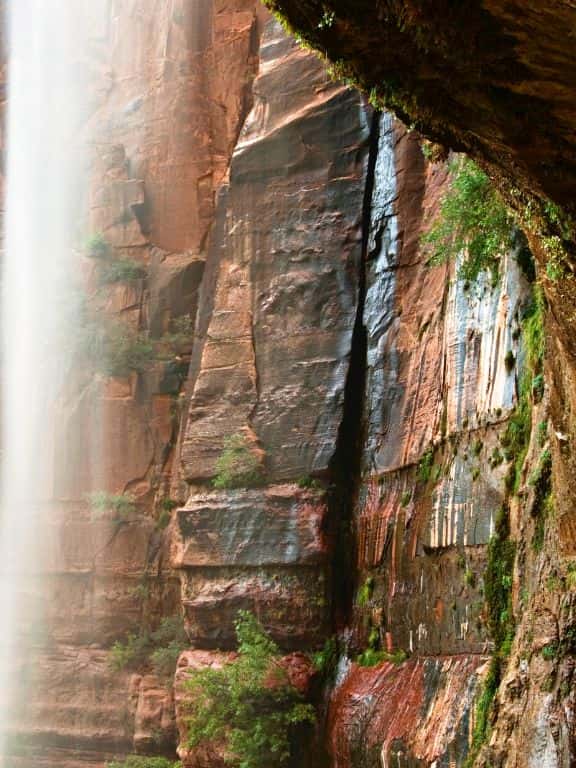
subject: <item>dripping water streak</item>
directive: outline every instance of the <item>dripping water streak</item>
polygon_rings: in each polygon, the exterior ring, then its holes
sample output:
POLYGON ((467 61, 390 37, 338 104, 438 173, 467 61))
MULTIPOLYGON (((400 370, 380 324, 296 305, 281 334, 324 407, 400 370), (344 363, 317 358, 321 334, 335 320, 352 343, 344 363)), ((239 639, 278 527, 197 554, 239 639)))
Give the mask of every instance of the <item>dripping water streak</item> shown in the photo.
POLYGON ((60 392, 69 366, 73 328, 73 303, 72 283, 77 256, 72 251, 78 231, 82 152, 77 148, 79 131, 85 117, 80 60, 88 37, 82 0, 10 0, 7 9, 8 93, 6 166, 7 170, 1 298, 1 348, 2 444, 0 517, 0 765, 6 766, 10 732, 24 726, 27 697, 25 675, 37 676, 37 667, 27 656, 39 641, 39 623, 46 604, 47 569, 50 549, 50 516, 56 507, 54 480, 57 461, 54 440, 60 392))

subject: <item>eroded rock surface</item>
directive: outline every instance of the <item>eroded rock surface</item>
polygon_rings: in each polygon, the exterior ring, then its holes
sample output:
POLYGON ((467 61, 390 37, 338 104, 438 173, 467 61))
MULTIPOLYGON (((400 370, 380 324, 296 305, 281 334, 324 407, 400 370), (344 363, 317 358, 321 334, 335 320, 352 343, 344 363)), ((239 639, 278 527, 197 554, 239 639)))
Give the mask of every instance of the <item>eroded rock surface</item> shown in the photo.
MULTIPOLYGON (((186 768, 216 768, 224 763, 220 746, 192 752, 186 748, 185 670, 226 662, 235 645, 234 625, 239 609, 253 611, 287 654, 288 671, 303 691, 311 681, 308 654, 338 633, 342 654, 337 682, 327 701, 329 766, 461 765, 468 751, 474 696, 491 647, 482 598, 486 550, 501 505, 506 467, 492 459, 518 397, 519 370, 524 353, 519 323, 530 289, 511 252, 502 256, 499 280, 466 285, 453 265, 428 266, 419 240, 437 211, 449 177, 445 164, 426 161, 416 134, 407 132, 388 114, 376 114, 357 92, 331 81, 317 58, 290 40, 253 0, 114 3, 98 45, 97 89, 90 230, 102 234, 115 257, 130 258, 144 269, 140 279, 102 287, 96 260, 81 254, 91 310, 152 342, 155 356, 129 375, 112 376, 85 361, 72 382, 61 422, 62 464, 77 470, 59 477, 44 571, 33 586, 35 612, 44 604, 48 636, 36 649, 30 673, 33 695, 14 716, 18 768, 101 768, 112 756, 138 752, 182 756, 186 768), (174 688, 144 661, 138 670, 112 670, 113 644, 182 611, 190 647, 180 657, 174 688), (216 489, 213 484, 228 438, 241 434, 260 470, 255 488, 216 489), (94 490, 132 494, 135 502, 127 515, 92 509, 85 495, 94 490), (355 661, 368 645, 409 660, 363 668, 355 661)), ((526 726, 535 761, 567 753, 569 719, 542 691, 526 726)), ((547 613, 544 599, 534 633, 535 651, 554 643, 554 622, 571 623, 570 604, 547 613)), ((515 691, 526 684, 521 668, 504 681, 517 723, 515 691)), ((534 659, 535 677, 544 686, 551 669, 534 659)), ((572 670, 562 667, 553 685, 571 680, 572 670)))

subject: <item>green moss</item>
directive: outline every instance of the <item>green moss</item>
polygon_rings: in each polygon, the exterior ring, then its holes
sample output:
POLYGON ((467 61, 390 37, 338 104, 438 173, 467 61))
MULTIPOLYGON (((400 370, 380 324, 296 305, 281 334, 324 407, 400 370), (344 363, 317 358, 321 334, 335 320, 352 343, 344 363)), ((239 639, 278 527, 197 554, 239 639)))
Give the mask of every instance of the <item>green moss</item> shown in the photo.
POLYGON ((418 466, 418 470, 417 474, 418 478, 421 482, 426 483, 431 479, 434 466, 434 452, 432 446, 425 451, 425 452, 421 458, 418 466))
POLYGON ((512 606, 512 578, 515 555, 515 543, 509 539, 508 509, 503 508, 499 511, 495 526, 496 529, 488 544, 488 556, 484 584, 488 627, 498 651, 506 637, 514 631, 514 624, 512 606))
POLYGON ((502 464, 504 460, 504 458, 500 450, 496 446, 492 452, 490 459, 490 467, 495 468, 502 464))
POLYGON ((552 457, 549 450, 544 450, 540 456, 537 466, 531 473, 529 477, 529 484, 545 495, 545 493, 549 487, 552 468, 552 457))
POLYGON ((474 725, 471 744, 469 753, 464 763, 463 768, 472 768, 476 758, 482 745, 486 740, 490 731, 490 718, 494 699, 501 681, 501 664, 500 660, 497 656, 493 656, 491 660, 488 672, 482 686, 482 690, 477 700, 474 719, 474 725))
POLYGON ((541 650, 541 654, 542 658, 548 661, 554 660, 557 656, 558 652, 558 648, 556 644, 551 644, 544 646, 541 650))
POLYGON ((357 600, 357 604, 361 607, 365 607, 371 600, 374 589, 375 584, 374 577, 368 576, 358 591, 357 600))
POLYGON ((469 587, 473 589, 476 585, 476 576, 472 570, 467 569, 464 574, 464 584, 469 587))
POLYGON ((329 637, 326 641, 322 649, 316 652, 312 656, 312 661, 316 670, 317 670, 325 681, 332 680, 335 674, 339 655, 338 643, 336 637, 329 637))
POLYGON ((407 489, 402 492, 400 503, 401 507, 407 507, 410 502, 412 498, 412 491, 407 489))
POLYGON ((567 568, 566 583, 568 589, 572 590, 576 589, 576 563, 570 563, 567 568))
POLYGON ((533 376, 541 374, 545 351, 544 317, 546 309, 544 295, 541 288, 538 285, 534 290, 532 300, 525 309, 523 315, 522 327, 527 358, 528 367, 533 376))

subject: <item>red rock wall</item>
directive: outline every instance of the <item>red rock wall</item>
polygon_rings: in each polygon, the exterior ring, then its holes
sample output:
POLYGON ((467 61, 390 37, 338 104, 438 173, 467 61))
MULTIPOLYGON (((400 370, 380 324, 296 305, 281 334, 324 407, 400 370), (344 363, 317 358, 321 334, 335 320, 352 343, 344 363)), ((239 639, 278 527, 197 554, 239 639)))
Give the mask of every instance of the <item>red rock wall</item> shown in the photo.
MULTIPOLYGON (((95 41, 94 148, 88 231, 102 232, 117 254, 145 265, 148 276, 130 287, 97 288, 93 259, 83 259, 91 308, 148 334, 161 352, 176 319, 190 316, 190 331, 179 347, 128 378, 111 378, 82 367, 62 415, 62 465, 76 470, 62 473, 54 509, 47 570, 34 588, 44 603, 49 636, 24 666, 33 692, 14 718, 16 766, 79 768, 132 752, 172 754, 183 732, 181 697, 144 667, 137 673, 110 670, 110 646, 144 624, 183 610, 191 649, 180 659, 179 679, 187 665, 218 663, 234 643, 233 624, 239 608, 254 611, 286 651, 316 650, 337 630, 354 659, 375 629, 384 648, 412 653, 409 662, 366 669, 343 659, 329 707, 326 741, 333 767, 354 766, 460 764, 466 752, 472 697, 489 645, 482 621, 481 578, 504 470, 489 467, 489 456, 516 398, 515 376, 503 366, 526 291, 512 257, 504 261, 500 283, 465 287, 447 266, 429 269, 417 241, 435 211, 446 180, 446 168, 425 162, 417 140, 387 117, 377 118, 357 93, 330 81, 318 59, 299 48, 249 0, 112 2, 95 41), (211 482, 227 437, 243 434, 264 475, 262 488, 215 491, 211 482), (133 493, 138 507, 120 526, 111 514, 94 516, 84 495, 91 490, 133 493), (418 479, 417 464, 431 448, 438 471, 428 483, 418 479), (166 530, 158 525, 162 499, 179 501, 166 530), (356 593, 350 606, 334 585, 346 582, 356 593), (372 585, 368 599, 358 597, 367 578, 372 585)), ((218 755, 203 755, 205 765, 218 765, 218 755)), ((186 764, 196 764, 180 744, 186 764)))
MULTIPOLYGON (((110 646, 149 622, 180 609, 180 580, 168 567, 167 541, 156 521, 160 512, 158 501, 167 496, 171 463, 177 432, 179 377, 173 375, 174 362, 168 357, 129 379, 110 379, 94 371, 90 361, 83 360, 70 384, 61 418, 58 494, 51 511, 45 573, 29 588, 34 602, 31 628, 40 625, 44 634, 36 638, 32 660, 21 661, 26 693, 9 726, 14 733, 14 766, 74 768, 81 765, 103 766, 107 759, 138 750, 174 749, 176 734, 171 694, 164 683, 147 674, 112 671, 110 664, 110 646), (133 494, 138 502, 135 512, 119 526, 111 514, 96 515, 85 499, 94 490, 133 494)), ((206 256, 206 240, 215 215, 216 193, 228 171, 231 155, 253 99, 251 85, 256 72, 261 10, 255 0, 208 2, 149 0, 141 2, 111 2, 102 16, 93 17, 92 74, 93 109, 87 130, 92 139, 91 182, 86 232, 102 234, 117 256, 133 259, 144 266, 149 277, 132 285, 97 286, 95 261, 78 254, 86 279, 89 310, 160 338, 175 318, 189 314, 193 327, 206 256)), ((184 377, 193 341, 190 335, 180 352, 184 377)))

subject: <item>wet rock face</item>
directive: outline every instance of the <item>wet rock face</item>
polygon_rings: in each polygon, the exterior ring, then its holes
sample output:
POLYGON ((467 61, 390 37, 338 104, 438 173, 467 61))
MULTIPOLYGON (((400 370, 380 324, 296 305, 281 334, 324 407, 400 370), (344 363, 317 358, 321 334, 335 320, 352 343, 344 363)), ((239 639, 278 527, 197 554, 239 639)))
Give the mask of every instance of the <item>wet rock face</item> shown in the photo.
POLYGON ((332 456, 343 409, 344 389, 356 310, 362 229, 361 222, 367 157, 368 113, 357 94, 329 82, 321 64, 282 35, 279 26, 268 27, 261 46, 261 71, 254 85, 254 107, 248 116, 230 167, 230 183, 223 188, 210 250, 210 269, 215 271, 215 281, 207 308, 210 314, 202 318, 197 370, 192 369, 191 395, 181 452, 182 476, 190 481, 211 478, 225 439, 247 427, 253 429, 264 452, 267 481, 291 480, 325 472, 332 456))
POLYGON ((506 0, 485 0, 472 8, 422 0, 377 2, 342 0, 328 4, 315 0, 271 0, 265 4, 283 13, 294 27, 332 60, 348 63, 368 91, 374 86, 408 125, 412 123, 439 142, 490 161, 521 183, 526 182, 557 202, 572 208, 576 168, 574 161, 574 126, 576 122, 572 93, 576 70, 569 31, 575 25, 574 5, 564 0, 554 2, 506 0))
POLYGON ((334 692, 329 716, 328 741, 332 764, 336 768, 374 768, 398 766, 402 768, 416 768, 433 765, 441 766, 462 765, 468 750, 468 734, 469 720, 478 678, 476 674, 482 663, 481 658, 467 657, 444 658, 436 657, 411 661, 397 668, 389 662, 375 669, 364 669, 355 666, 334 692))
POLYGON ((327 476, 344 410, 344 394, 357 308, 362 246, 362 216, 367 176, 370 111, 358 95, 329 81, 320 63, 285 37, 277 23, 270 23, 262 35, 260 72, 254 84, 254 103, 232 158, 229 183, 222 190, 209 251, 207 290, 190 376, 190 403, 182 433, 181 477, 191 483, 192 493, 178 516, 172 566, 181 570, 183 602, 190 639, 201 647, 228 647, 234 642, 234 620, 240 608, 255 611, 282 647, 290 650, 320 646, 328 631, 331 608, 329 518, 323 491, 299 491, 296 481, 309 486, 312 476, 327 476), (228 440, 236 435, 249 435, 250 448, 259 447, 266 489, 200 493, 195 486, 214 477, 228 440))
POLYGON ((312 676, 307 656, 344 624, 350 658, 377 642, 380 650, 412 654, 408 662, 364 668, 341 659, 339 679, 330 700, 327 744, 334 767, 460 765, 466 753, 472 699, 489 644, 482 609, 482 577, 506 468, 490 462, 517 396, 517 373, 504 365, 508 348, 521 360, 517 326, 528 290, 511 253, 502 258, 499 284, 463 285, 452 264, 429 268, 419 243, 446 187, 447 167, 425 161, 416 135, 406 133, 390 115, 377 116, 356 92, 330 81, 318 59, 298 47, 250 0, 114 3, 110 17, 111 49, 99 48, 113 75, 93 74, 101 85, 93 117, 97 130, 90 209, 91 229, 103 234, 115 257, 135 259, 146 273, 134 283, 101 287, 93 258, 82 262, 93 308, 102 316, 152 338, 156 358, 128 376, 110 376, 84 363, 70 387, 72 405, 61 415, 61 466, 74 464, 77 472, 58 477, 45 571, 34 582, 34 613, 46 612, 49 639, 35 651, 31 698, 13 719, 21 747, 12 763, 19 768, 99 768, 116 754, 180 752, 187 768, 216 768, 224 763, 220 746, 190 753, 186 747, 184 681, 187 669, 223 664, 235 647, 234 623, 240 609, 253 612, 287 654, 285 663, 293 683, 307 691, 312 676), (181 611, 191 648, 181 655, 173 689, 144 662, 138 670, 112 670, 112 644, 181 611), (228 440, 239 435, 260 469, 254 487, 213 487, 228 440), (91 509, 85 494, 94 490, 133 494, 135 507, 126 516, 91 509), (357 596, 348 613, 335 582, 354 586, 357 596), (358 450, 354 469, 341 459, 358 450))

